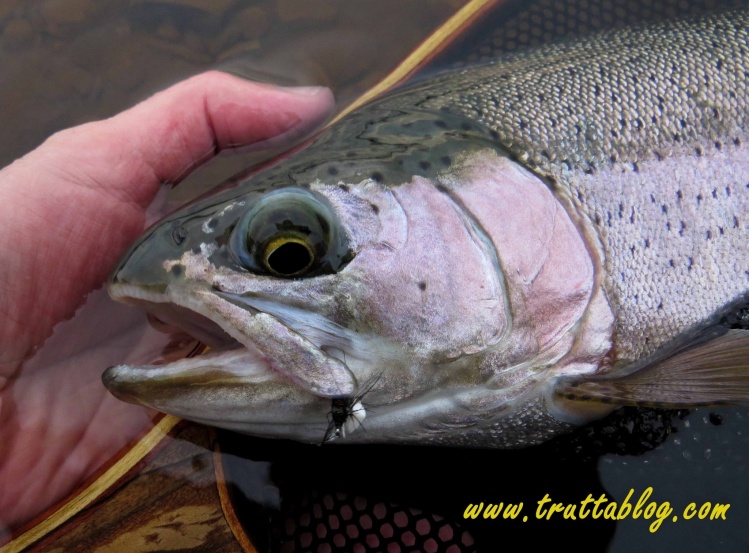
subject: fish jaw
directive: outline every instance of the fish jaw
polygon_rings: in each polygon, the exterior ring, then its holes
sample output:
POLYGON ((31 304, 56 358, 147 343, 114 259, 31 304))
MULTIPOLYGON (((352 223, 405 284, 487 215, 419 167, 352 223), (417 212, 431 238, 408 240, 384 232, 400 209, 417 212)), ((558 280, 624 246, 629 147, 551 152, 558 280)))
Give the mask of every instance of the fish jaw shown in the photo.
POLYGON ((162 366, 117 366, 107 369, 103 376, 104 385, 120 400, 144 405, 201 423, 266 437, 285 437, 307 442, 310 436, 322 436, 327 428, 326 416, 330 408, 330 402, 291 383, 243 347, 227 351, 210 352, 194 358, 185 359, 162 366), (197 403, 201 409, 194 409, 197 403))

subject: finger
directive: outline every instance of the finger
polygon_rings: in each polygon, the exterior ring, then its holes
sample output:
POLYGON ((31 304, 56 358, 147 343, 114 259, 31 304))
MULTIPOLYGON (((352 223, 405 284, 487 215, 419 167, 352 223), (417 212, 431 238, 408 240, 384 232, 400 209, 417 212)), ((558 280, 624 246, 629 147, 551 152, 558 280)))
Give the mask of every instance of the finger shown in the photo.
POLYGON ((332 95, 328 89, 318 87, 284 88, 252 82, 220 72, 214 71, 196 76, 159 93, 138 105, 110 119, 58 133, 44 145, 54 147, 60 157, 76 160, 84 169, 92 159, 99 167, 105 164, 110 168, 104 175, 98 175, 91 184, 105 186, 109 193, 127 201, 147 206, 161 183, 174 183, 185 177, 189 171, 222 149, 261 142, 276 136, 293 132, 303 134, 318 125, 326 118, 333 106, 332 95))

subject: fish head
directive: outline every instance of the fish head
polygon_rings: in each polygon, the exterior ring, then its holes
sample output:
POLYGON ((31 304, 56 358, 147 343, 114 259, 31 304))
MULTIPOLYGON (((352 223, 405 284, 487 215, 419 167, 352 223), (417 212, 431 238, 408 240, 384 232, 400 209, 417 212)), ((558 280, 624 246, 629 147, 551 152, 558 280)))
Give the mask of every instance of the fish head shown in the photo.
POLYGON ((110 279, 109 292, 115 299, 140 305, 168 324, 177 326, 214 348, 209 353, 161 366, 116 366, 105 371, 104 383, 116 396, 189 419, 250 434, 316 443, 348 431, 347 442, 463 443, 495 446, 497 428, 526 426, 529 411, 548 418, 549 408, 542 406, 557 374, 595 371, 610 345, 611 318, 605 298, 597 291, 595 264, 586 238, 548 185, 504 154, 490 130, 448 113, 377 108, 358 112, 324 132, 310 146, 227 191, 183 209, 154 226, 132 247, 110 279))

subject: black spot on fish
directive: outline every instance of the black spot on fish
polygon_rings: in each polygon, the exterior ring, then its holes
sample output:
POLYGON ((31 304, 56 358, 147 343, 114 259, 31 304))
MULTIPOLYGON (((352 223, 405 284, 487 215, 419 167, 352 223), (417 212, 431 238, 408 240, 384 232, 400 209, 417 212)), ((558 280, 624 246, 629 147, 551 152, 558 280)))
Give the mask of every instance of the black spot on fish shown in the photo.
POLYGON ((434 122, 434 125, 440 128, 447 128, 447 124, 445 121, 441 120, 438 120, 434 122))
POLYGON ((371 179, 378 183, 383 183, 384 181, 384 177, 382 173, 378 172, 372 172, 370 176, 371 179))
POLYGON ((489 134, 492 139, 496 141, 497 139, 498 141, 500 137, 498 132, 494 130, 491 130, 489 134))
POLYGON ((336 166, 329 166, 327 170, 328 174, 333 175, 337 175, 339 172, 336 166))
POLYGON ((431 163, 427 161, 424 160, 419 162, 419 165, 422 170, 427 170, 431 168, 431 163))
POLYGON ((208 226, 209 228, 214 229, 218 226, 219 222, 218 219, 211 219, 210 221, 209 219, 208 226))
POLYGON ((195 247, 191 249, 193 250, 191 250, 193 254, 200 254, 202 250, 200 250, 202 249, 198 246, 195 247))
POLYGON ((427 287, 427 283, 424 281, 422 281, 418 283, 418 286, 420 290, 425 291, 427 287))
POLYGON ((723 421, 723 417, 719 414, 715 413, 710 413, 709 417, 708 418, 710 423, 715 426, 719 426, 721 425, 723 421))
POLYGON ((338 185, 341 190, 345 192, 349 192, 350 190, 349 186, 348 186, 344 184, 339 184, 341 185, 338 185))
POLYGON ((441 163, 447 167, 449 167, 452 163, 450 156, 442 156, 440 159, 441 163))
POLYGON ((468 131, 472 129, 472 125, 468 122, 463 122, 461 125, 461 129, 465 131, 468 131))
POLYGON ((379 214, 379 208, 376 204, 372 203, 370 203, 370 206, 372 210, 375 214, 379 214))
POLYGON ((175 276, 180 276, 182 273, 182 267, 179 265, 173 265, 170 272, 175 276))
POLYGON ((182 226, 176 226, 172 231, 171 235, 174 242, 178 245, 182 244, 188 235, 187 230, 182 226))

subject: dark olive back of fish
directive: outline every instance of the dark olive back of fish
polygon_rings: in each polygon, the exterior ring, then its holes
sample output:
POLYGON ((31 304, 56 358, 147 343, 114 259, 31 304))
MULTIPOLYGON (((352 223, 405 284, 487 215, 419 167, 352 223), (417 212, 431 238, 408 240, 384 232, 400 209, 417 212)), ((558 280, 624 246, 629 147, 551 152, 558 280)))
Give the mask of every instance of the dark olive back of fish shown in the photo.
POLYGON ((565 171, 595 171, 619 162, 633 163, 683 153, 693 154, 696 147, 713 148, 715 142, 742 138, 747 120, 749 54, 748 13, 740 11, 700 19, 671 21, 636 30, 622 29, 578 41, 557 44, 508 55, 482 69, 470 68, 456 74, 452 72, 401 100, 425 109, 447 109, 478 120, 499 133, 499 141, 521 161, 542 174, 557 178, 565 171))

